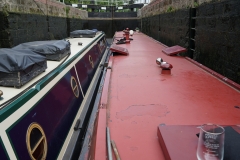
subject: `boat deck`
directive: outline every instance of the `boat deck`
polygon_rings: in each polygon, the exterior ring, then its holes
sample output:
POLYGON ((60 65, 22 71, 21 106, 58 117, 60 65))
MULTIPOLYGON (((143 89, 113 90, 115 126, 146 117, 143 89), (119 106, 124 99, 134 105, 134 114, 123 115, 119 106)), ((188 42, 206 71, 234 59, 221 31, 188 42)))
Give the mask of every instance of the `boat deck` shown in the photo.
MULTIPOLYGON (((168 47, 141 33, 134 32, 133 39, 130 44, 122 44, 118 46, 128 49, 129 56, 120 55, 116 55, 110 58, 112 65, 109 75, 109 85, 104 87, 108 87, 107 101, 106 108, 100 109, 98 131, 100 130, 100 125, 105 126, 100 122, 104 122, 105 115, 107 116, 106 123, 110 131, 111 139, 115 141, 121 159, 126 160, 164 160, 163 151, 158 139, 157 132, 159 125, 201 125, 207 123, 213 123, 223 125, 236 125, 240 124, 240 92, 236 89, 191 62, 185 58, 180 56, 168 56, 161 51, 168 47), (156 59, 160 57, 165 61, 173 65, 173 69, 171 70, 171 74, 162 74, 161 69, 156 63, 156 59), (102 112, 106 110, 106 115, 102 112)), ((104 153, 96 150, 95 159, 100 159, 104 153)), ((122 32, 116 32, 115 37, 124 37, 122 32)), ((97 139, 96 148, 101 140, 97 139)), ((116 40, 121 38, 116 38, 113 43, 116 44, 116 40)), ((102 133, 99 132, 97 136, 102 133)), ((107 133, 102 132, 103 135, 107 133)))

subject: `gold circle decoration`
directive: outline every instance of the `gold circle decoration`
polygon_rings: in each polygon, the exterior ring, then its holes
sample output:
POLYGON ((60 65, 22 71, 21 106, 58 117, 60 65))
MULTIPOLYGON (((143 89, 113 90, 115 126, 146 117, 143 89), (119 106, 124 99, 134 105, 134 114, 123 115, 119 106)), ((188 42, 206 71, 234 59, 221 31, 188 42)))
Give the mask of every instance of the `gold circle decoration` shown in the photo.
POLYGON ((44 132, 42 128, 39 124, 34 122, 35 123, 30 124, 27 131, 26 138, 27 149, 30 156, 32 160, 45 160, 47 155, 47 140, 44 132))
POLYGON ((73 92, 76 98, 77 97, 78 99, 79 95, 79 90, 78 85, 76 80, 72 75, 71 80, 71 85, 73 92))
POLYGON ((91 55, 89 55, 89 61, 92 67, 93 69, 94 67, 94 65, 91 55))

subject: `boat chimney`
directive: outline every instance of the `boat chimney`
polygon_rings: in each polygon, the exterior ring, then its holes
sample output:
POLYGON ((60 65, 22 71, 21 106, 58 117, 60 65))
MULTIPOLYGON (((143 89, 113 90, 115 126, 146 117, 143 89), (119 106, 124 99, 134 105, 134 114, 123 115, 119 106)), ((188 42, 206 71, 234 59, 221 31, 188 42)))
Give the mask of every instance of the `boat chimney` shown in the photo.
POLYGON ((0 99, 1 97, 3 94, 3 93, 0 89, 0 99))
POLYGON ((124 34, 125 39, 126 38, 125 42, 128 43, 130 43, 129 34, 129 28, 126 28, 126 30, 123 30, 124 34))

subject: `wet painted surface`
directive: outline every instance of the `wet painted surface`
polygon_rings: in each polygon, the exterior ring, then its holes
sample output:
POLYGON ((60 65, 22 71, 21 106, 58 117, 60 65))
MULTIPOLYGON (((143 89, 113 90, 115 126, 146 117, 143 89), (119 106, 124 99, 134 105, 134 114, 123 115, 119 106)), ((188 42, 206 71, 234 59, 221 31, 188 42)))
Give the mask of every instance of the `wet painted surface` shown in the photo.
MULTIPOLYGON (((116 143, 121 159, 156 160, 165 160, 157 136, 157 129, 160 124, 171 125, 198 125, 206 123, 215 123, 225 125, 232 125, 240 123, 240 110, 233 106, 240 106, 240 93, 227 85, 210 74, 190 62, 183 57, 173 56, 168 56, 161 51, 166 47, 141 33, 135 33, 130 44, 122 44, 121 47, 125 47, 129 52, 129 56, 114 56, 113 62, 112 73, 109 88, 109 93, 107 109, 108 125, 110 127, 111 137, 116 143), (171 63, 174 67, 171 71, 170 75, 161 74, 161 70, 155 61, 160 57, 165 61, 171 63)), ((123 33, 117 32, 116 37, 121 37, 123 33)))
POLYGON ((136 116, 147 116, 145 115, 160 117, 166 116, 166 115, 168 112, 167 108, 168 107, 157 104, 151 104, 147 105, 137 105, 129 106, 127 109, 116 113, 116 117, 117 119, 121 119, 122 121, 131 119, 132 118, 136 116))

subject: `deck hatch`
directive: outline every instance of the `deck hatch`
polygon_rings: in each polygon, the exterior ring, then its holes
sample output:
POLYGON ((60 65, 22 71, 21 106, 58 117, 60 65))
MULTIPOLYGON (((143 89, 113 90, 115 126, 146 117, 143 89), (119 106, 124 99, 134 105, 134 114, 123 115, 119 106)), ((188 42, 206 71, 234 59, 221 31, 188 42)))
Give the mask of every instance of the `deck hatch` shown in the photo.
POLYGON ((124 55, 129 55, 129 53, 127 49, 116 45, 112 44, 110 48, 111 51, 114 52, 124 55))
POLYGON ((129 55, 129 53, 127 49, 122 47, 120 47, 116 45, 112 44, 110 48, 110 49, 112 52, 116 52, 123 55, 129 55))
POLYGON ((162 52, 170 56, 185 52, 187 51, 187 49, 177 45, 174 46, 170 47, 168 47, 163 49, 162 52))

